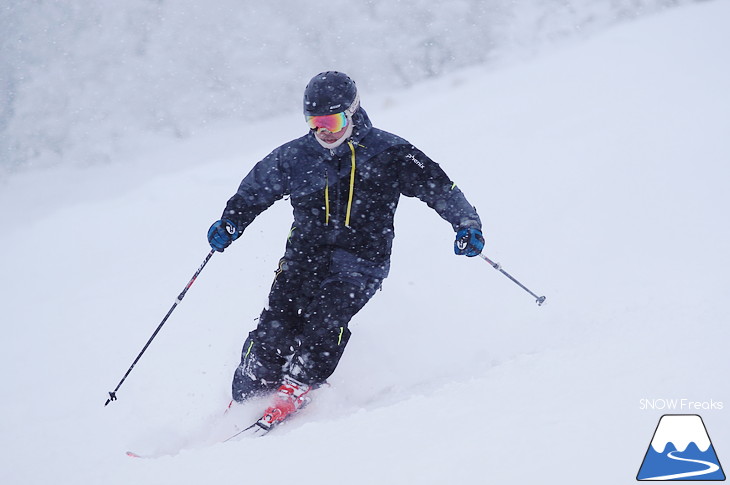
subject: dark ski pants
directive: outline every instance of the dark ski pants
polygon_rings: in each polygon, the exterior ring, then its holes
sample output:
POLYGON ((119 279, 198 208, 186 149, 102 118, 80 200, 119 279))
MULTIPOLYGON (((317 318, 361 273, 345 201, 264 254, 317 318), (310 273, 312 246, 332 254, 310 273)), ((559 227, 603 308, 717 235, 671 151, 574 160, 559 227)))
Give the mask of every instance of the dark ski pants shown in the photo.
POLYGON ((241 402, 254 395, 275 390, 285 374, 314 387, 323 383, 334 371, 343 353, 351 334, 348 325, 351 319, 370 299, 380 287, 382 279, 368 264, 364 266, 365 272, 356 264, 333 264, 332 255, 301 261, 282 259, 269 295, 268 307, 262 311, 256 330, 251 331, 243 346, 241 362, 235 372, 232 386, 233 398, 241 402))

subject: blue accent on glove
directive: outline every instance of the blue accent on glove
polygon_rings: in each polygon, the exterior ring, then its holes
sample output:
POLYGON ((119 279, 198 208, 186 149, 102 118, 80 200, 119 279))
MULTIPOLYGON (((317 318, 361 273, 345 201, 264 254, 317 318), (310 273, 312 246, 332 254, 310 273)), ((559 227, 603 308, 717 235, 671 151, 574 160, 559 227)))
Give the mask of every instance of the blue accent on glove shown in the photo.
POLYGON ((232 221, 225 219, 221 219, 212 224, 207 235, 211 248, 219 252, 223 252, 231 243, 239 237, 239 233, 232 221))
POLYGON ((480 229, 472 227, 458 229, 454 246, 454 252, 458 255, 464 255, 468 257, 473 257, 479 255, 483 250, 485 241, 482 233, 480 229))

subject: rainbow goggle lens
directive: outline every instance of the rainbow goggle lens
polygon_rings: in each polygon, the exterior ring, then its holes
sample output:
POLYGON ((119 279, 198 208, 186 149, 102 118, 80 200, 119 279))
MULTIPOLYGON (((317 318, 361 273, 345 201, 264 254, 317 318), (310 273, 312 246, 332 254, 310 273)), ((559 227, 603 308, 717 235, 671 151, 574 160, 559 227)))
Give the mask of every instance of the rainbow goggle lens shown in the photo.
POLYGON ((310 129, 317 131, 324 129, 332 133, 337 133, 346 127, 348 122, 346 114, 343 112, 334 114, 318 116, 306 116, 307 123, 310 129))

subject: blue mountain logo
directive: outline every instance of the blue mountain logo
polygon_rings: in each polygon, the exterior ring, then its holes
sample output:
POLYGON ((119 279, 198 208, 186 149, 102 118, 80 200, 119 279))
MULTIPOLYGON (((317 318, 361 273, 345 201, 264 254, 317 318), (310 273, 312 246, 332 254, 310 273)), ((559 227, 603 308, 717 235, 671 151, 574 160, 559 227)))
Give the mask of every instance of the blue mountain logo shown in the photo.
POLYGON ((697 415, 664 415, 660 419, 637 476, 638 481, 648 481, 689 480, 696 481, 724 481, 726 478, 701 417, 697 415))

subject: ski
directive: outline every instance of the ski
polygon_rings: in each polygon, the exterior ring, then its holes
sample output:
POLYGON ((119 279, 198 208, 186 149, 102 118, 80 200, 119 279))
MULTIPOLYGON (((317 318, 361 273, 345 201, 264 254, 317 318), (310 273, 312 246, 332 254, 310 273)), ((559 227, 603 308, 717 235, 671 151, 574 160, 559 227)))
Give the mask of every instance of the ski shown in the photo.
POLYGON ((254 423, 222 441, 227 442, 239 437, 260 437, 264 436, 283 423, 288 421, 297 414, 311 402, 311 398, 307 397, 303 398, 299 408, 294 412, 287 415, 283 418, 273 420, 271 415, 265 414, 254 423))
MULTIPOLYGON (((276 398, 271 406, 266 409, 261 417, 252 424, 242 429, 222 440, 215 440, 220 443, 224 443, 240 437, 261 437, 266 435, 281 424, 288 421, 311 403, 311 398, 308 394, 312 386, 304 385, 288 377, 277 392, 276 398)), ((163 455, 157 454, 143 454, 127 451, 127 456, 134 458, 155 458, 163 455)), ((231 401, 226 409, 224 415, 230 411, 233 401, 231 401)))
MULTIPOLYGON (((272 421, 270 415, 264 415, 252 424, 219 442, 223 443, 228 442, 235 439, 249 437, 247 438, 261 437, 266 435, 283 423, 287 422, 311 401, 311 399, 305 398, 302 405, 296 412, 291 413, 282 419, 272 421)), ((131 458, 142 459, 146 459, 159 458, 163 454, 142 454, 127 450, 126 455, 131 458)))
POLYGON ((263 418, 258 420, 251 425, 223 440, 224 443, 232 440, 238 437, 243 437, 247 436, 252 437, 260 437, 266 435, 275 426, 269 426, 265 424, 262 420, 263 418))
POLYGON ((145 454, 139 454, 131 451, 127 451, 126 454, 128 457, 142 459, 146 459, 157 458, 158 456, 159 455, 145 454))

